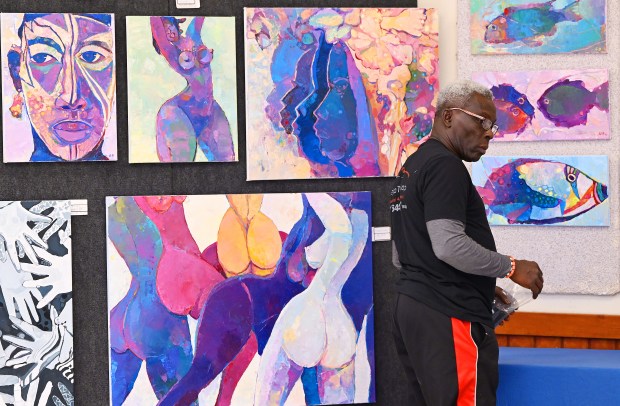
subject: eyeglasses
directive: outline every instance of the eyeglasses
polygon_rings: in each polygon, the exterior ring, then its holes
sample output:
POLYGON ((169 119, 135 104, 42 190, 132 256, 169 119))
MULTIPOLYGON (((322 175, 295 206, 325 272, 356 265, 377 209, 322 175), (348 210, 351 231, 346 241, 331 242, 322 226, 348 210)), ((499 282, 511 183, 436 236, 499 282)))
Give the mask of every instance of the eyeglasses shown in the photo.
POLYGON ((495 124, 489 119, 464 109, 458 108, 454 107, 456 108, 450 108, 446 110, 459 110, 473 117, 480 119, 482 128, 486 131, 492 130, 491 131, 491 132, 494 136, 496 134, 499 128, 498 125, 495 124))

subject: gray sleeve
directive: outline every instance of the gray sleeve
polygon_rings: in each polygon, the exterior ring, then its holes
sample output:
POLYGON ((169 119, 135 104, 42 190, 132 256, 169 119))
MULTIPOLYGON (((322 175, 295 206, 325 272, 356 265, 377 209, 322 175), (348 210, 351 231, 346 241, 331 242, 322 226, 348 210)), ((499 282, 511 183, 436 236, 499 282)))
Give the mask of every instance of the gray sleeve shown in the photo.
POLYGON ((400 271, 402 268, 402 266, 400 262, 398 252, 394 241, 392 239, 392 262, 396 269, 400 271))
POLYGON ((511 262, 509 257, 487 249, 483 247, 468 236, 465 232, 465 227, 463 223, 457 220, 445 219, 430 220, 426 224, 431 241, 433 250, 436 256, 444 262, 463 272, 478 275, 490 277, 505 277, 511 269, 511 262))

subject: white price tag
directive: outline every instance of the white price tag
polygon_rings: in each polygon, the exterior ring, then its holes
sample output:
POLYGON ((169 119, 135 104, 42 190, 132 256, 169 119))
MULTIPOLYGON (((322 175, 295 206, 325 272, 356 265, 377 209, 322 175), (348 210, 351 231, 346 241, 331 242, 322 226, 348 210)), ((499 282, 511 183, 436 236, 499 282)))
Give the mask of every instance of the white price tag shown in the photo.
POLYGON ((373 233, 372 240, 377 242, 378 241, 390 241, 391 239, 391 231, 390 227, 386 226, 382 227, 373 227, 372 230, 373 233))
POLYGON ((176 0, 176 7, 179 8, 200 8, 200 0, 176 0))
POLYGON ((85 199, 72 199, 71 201, 70 199, 71 209, 71 215, 74 216, 83 216, 88 215, 88 201, 85 199))

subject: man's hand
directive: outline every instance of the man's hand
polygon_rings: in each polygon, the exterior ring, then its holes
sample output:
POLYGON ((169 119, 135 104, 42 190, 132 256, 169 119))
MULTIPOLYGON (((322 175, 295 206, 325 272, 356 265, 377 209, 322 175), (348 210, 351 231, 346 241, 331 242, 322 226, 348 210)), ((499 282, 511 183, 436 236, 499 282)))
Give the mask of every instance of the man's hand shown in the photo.
POLYGON ((522 260, 516 260, 516 266, 514 274, 511 277, 512 281, 532 291, 532 296, 534 300, 541 293, 544 283, 543 274, 538 264, 534 261, 522 260))
POLYGON ((509 296, 506 293, 501 287, 497 286, 495 288, 495 297, 499 299, 498 300, 507 305, 511 303, 509 296))

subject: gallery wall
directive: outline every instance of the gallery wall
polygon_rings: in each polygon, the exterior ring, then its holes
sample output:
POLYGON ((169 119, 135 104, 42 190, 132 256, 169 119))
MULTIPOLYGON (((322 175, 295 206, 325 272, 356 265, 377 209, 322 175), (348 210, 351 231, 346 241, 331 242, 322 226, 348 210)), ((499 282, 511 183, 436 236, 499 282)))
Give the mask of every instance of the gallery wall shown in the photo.
MULTIPOLYGON (((605 68, 609 70, 610 116, 610 140, 511 142, 494 142, 487 152, 486 156, 597 155, 607 155, 609 159, 609 205, 611 212, 609 227, 563 227, 553 226, 535 227, 521 226, 515 227, 497 226, 493 228, 499 251, 521 258, 535 260, 540 264, 545 276, 545 294, 528 306, 527 311, 570 313, 620 314, 620 226, 619 222, 620 204, 618 197, 620 150, 620 118, 615 107, 620 101, 617 78, 619 70, 617 61, 619 53, 618 28, 613 22, 618 21, 620 11, 619 3, 612 1, 607 1, 607 54, 483 55, 472 55, 470 48, 470 0, 458 0, 457 34, 458 42, 457 62, 459 78, 471 78, 473 72, 586 69, 605 68)), ((565 3, 558 2, 558 8, 565 3)))
MULTIPOLYGON (((203 0, 201 9, 177 10, 174 1, 148 0, 95 1, 63 0, 42 1, 26 0, 15 2, 0 0, 1 12, 34 12, 115 13, 116 37, 117 87, 118 162, 0 164, 0 189, 4 200, 58 199, 88 199, 88 216, 73 217, 73 270, 75 377, 75 402, 84 405, 106 405, 109 399, 106 269, 105 196, 122 195, 205 194, 341 191, 372 191, 373 226, 387 226, 389 221, 385 202, 392 182, 390 178, 375 178, 335 180, 246 181, 245 102, 243 39, 243 6, 320 7, 326 3, 318 1, 256 1, 249 3, 239 1, 217 2, 203 0), (125 17, 132 15, 195 15, 235 17, 237 44, 237 110, 239 134, 239 163, 158 164, 129 164, 128 160, 127 53, 125 17)), ((395 275, 390 260, 390 247, 387 242, 373 243, 377 388, 377 405, 403 404, 405 384, 392 343, 391 330, 391 313, 395 275)), ((390 7, 414 7, 416 2, 400 0, 388 2, 390 7)), ((351 2, 330 1, 329 6, 352 6, 351 2)), ((365 6, 379 6, 385 2, 368 2, 365 6)))
MULTIPOLYGON (((105 196, 122 195, 260 193, 370 190, 373 194, 373 226, 390 225, 385 203, 392 180, 379 178, 261 181, 246 182, 244 57, 243 44, 243 6, 321 7, 326 3, 314 0, 298 1, 211 2, 203 0, 201 9, 178 10, 173 0, 69 1, 0 0, 0 11, 5 12, 115 12, 116 31, 118 158, 117 162, 0 164, 0 189, 4 200, 58 199, 88 199, 88 216, 73 217, 73 282, 76 373, 75 395, 77 404, 98 405, 109 404, 106 268, 105 196), (235 17, 237 44, 237 110, 239 134, 239 163, 161 164, 128 164, 127 70, 126 15, 198 15, 235 17)), ((611 139, 606 141, 549 142, 493 144, 488 155, 608 155, 610 166, 610 189, 611 225, 607 227, 494 227, 499 250, 517 257, 537 260, 545 272, 546 294, 527 308, 535 311, 620 314, 620 233, 618 193, 620 139, 618 114, 611 112, 611 139)), ((458 78, 469 78, 472 72, 486 70, 571 69, 604 67, 609 69, 612 107, 619 103, 617 78, 618 28, 612 23, 619 20, 620 4, 608 1, 608 53, 603 55, 471 56, 469 44, 469 0, 458 0, 458 21, 457 30, 458 78)), ((405 384, 392 343, 390 322, 393 302, 393 286, 396 276, 390 261, 390 245, 384 242, 373 243, 377 390, 377 405, 395 405, 404 403, 405 384)), ((415 7, 416 1, 369 2, 362 4, 335 0, 328 2, 330 6, 368 6, 415 7)), ((448 30, 452 26, 440 26, 440 31, 448 30)))

